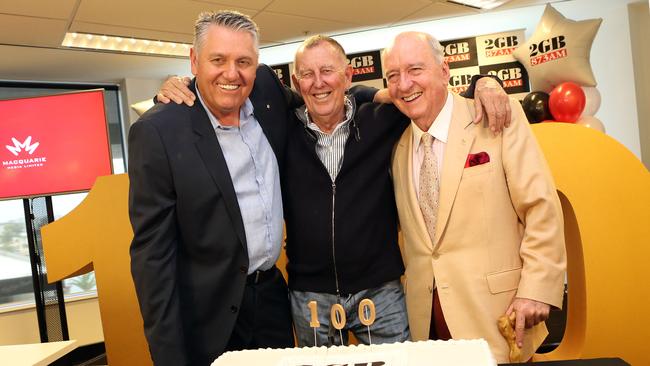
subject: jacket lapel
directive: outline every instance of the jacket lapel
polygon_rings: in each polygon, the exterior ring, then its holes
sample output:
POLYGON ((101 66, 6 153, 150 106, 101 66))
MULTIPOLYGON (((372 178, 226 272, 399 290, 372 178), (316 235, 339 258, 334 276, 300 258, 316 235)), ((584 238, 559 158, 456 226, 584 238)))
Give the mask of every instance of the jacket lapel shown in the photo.
POLYGON ((400 186, 403 187, 403 191, 406 196, 404 201, 407 206, 407 211, 412 213, 416 232, 420 237, 419 242, 426 243, 427 247, 431 250, 433 246, 427 230, 426 225, 421 212, 417 196, 413 182, 413 136, 412 125, 410 125, 403 134, 398 143, 395 154, 396 168, 393 174, 398 174, 398 178, 401 183, 400 186))
POLYGON ((452 120, 450 124, 447 143, 445 149, 442 172, 442 178, 440 182, 440 197, 436 228, 436 239, 434 245, 434 251, 439 246, 441 238, 447 224, 460 182, 468 152, 469 152, 475 137, 472 132, 472 116, 469 110, 467 100, 454 94, 453 96, 454 100, 452 116, 452 120))
MULTIPOLYGON (((235 230, 245 250, 247 250, 246 238, 241 214, 233 184, 222 149, 219 144, 214 130, 206 112, 198 97, 192 109, 191 118, 192 125, 194 132, 199 136, 195 144, 205 166, 221 193, 235 230)), ((189 88, 196 94, 194 80, 189 88)))

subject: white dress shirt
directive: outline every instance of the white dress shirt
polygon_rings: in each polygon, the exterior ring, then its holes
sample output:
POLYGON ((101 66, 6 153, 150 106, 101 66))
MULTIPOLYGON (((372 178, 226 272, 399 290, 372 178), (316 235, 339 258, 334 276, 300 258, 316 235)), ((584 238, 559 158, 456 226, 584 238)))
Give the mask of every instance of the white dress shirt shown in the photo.
POLYGON ((421 166, 424 158, 424 145, 420 146, 421 139, 422 135, 426 132, 432 135, 435 139, 433 143, 432 148, 437 158, 438 176, 439 182, 442 177, 442 171, 444 152, 448 136, 449 127, 451 122, 453 107, 453 96, 448 92, 445 104, 440 112, 428 130, 423 132, 412 120, 413 142, 413 181, 416 194, 419 200, 419 179, 421 166))

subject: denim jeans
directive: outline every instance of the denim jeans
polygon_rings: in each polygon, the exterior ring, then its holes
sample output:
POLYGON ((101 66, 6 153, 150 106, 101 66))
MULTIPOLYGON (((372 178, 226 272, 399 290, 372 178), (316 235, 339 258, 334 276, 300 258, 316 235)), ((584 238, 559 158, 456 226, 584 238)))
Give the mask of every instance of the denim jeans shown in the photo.
POLYGON ((404 294, 402 286, 399 280, 394 280, 377 287, 338 297, 334 294, 296 291, 290 291, 292 313, 297 339, 299 346, 314 346, 315 339, 318 346, 327 346, 348 344, 348 331, 353 333, 360 343, 367 344, 376 344, 406 341, 410 339, 410 335, 404 294), (372 300, 375 306, 376 312, 375 322, 368 327, 360 322, 358 311, 359 303, 366 298, 372 300), (346 322, 340 334, 331 324, 330 317, 330 308, 337 302, 341 304, 345 310, 346 322), (314 328, 309 327, 311 315, 308 303, 313 300, 317 302, 318 319, 320 324, 314 335, 314 328))

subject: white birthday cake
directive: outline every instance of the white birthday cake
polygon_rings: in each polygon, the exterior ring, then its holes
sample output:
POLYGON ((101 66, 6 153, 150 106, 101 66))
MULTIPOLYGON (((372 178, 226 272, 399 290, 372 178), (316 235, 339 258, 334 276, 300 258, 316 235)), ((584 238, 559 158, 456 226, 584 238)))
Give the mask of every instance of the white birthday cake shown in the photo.
POLYGON ((486 340, 473 340, 429 341, 396 343, 392 344, 324 347, 313 347, 278 349, 264 349, 227 352, 222 355, 213 362, 212 366, 265 365, 272 366, 326 366, 330 365, 351 366, 357 365, 372 366, 418 366, 425 365, 448 366, 495 366, 496 362, 493 357, 486 340))

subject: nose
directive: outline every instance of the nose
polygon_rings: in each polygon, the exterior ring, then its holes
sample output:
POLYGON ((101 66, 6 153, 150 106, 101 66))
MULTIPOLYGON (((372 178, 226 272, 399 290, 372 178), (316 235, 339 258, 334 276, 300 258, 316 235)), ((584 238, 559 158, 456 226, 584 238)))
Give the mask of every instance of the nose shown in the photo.
POLYGON ((318 72, 314 73, 314 86, 318 88, 323 86, 325 82, 324 83, 323 76, 319 73, 321 72, 318 72))
POLYGON ((225 78, 229 80, 233 80, 237 79, 238 73, 238 71, 235 62, 229 62, 224 66, 223 75, 225 78))
POLYGON ((406 73, 404 73, 400 75, 398 85, 399 90, 404 92, 410 90, 412 83, 410 76, 406 73))

